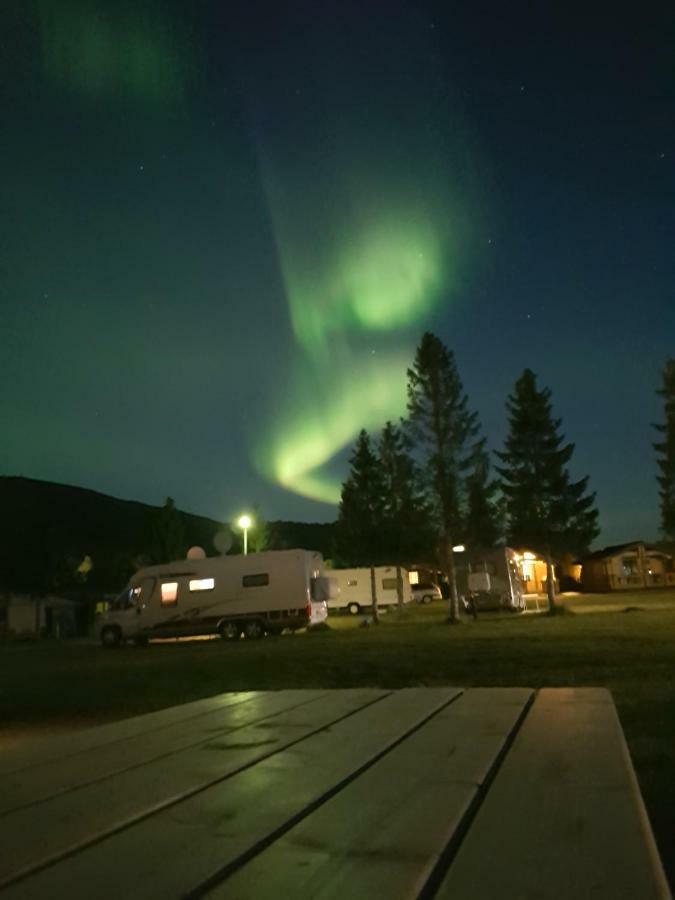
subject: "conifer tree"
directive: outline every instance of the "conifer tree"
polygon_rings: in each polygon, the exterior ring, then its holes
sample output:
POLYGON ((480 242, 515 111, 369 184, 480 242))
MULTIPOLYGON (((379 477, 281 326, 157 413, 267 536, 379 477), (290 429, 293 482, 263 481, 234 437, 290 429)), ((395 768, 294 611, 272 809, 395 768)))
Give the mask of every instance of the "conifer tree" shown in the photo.
POLYGON ((403 605, 403 589, 401 566, 428 556, 429 550, 433 545, 433 537, 429 526, 430 512, 419 483, 419 474, 414 461, 407 449, 403 430, 387 421, 378 443, 378 453, 383 482, 383 552, 388 562, 395 563, 397 567, 397 589, 400 609, 403 605))
POLYGON ((461 534, 464 478, 470 463, 472 441, 478 432, 477 415, 468 410, 468 400, 459 377, 453 355, 435 335, 426 332, 418 348, 412 368, 408 369, 408 413, 407 428, 411 441, 423 458, 423 469, 429 491, 428 495, 436 525, 442 567, 447 575, 451 591, 449 620, 456 623, 459 618, 459 605, 452 548, 454 536, 461 534))
POLYGON ((343 563, 353 566, 375 565, 381 561, 384 517, 384 484, 379 462, 373 450, 370 437, 363 429, 359 434, 350 458, 350 471, 343 485, 336 529, 336 539, 338 554, 343 563))
POLYGON ((371 570, 371 593, 373 621, 376 625, 379 620, 378 614, 374 566, 382 562, 384 526, 384 484, 379 461, 373 451, 369 436, 365 430, 360 431, 350 459, 350 472, 343 485, 336 529, 337 550, 340 558, 353 566, 369 566, 371 570))
POLYGON ((508 398, 509 430, 503 451, 496 454, 503 464, 496 469, 501 478, 500 485, 504 498, 508 542, 516 546, 526 546, 545 554, 547 561, 547 588, 550 613, 555 611, 554 582, 552 556, 565 553, 580 554, 586 551, 599 532, 597 525, 598 512, 594 505, 595 495, 587 492, 588 477, 572 483, 567 467, 574 449, 573 443, 564 444, 564 436, 559 433, 561 419, 552 418, 551 393, 548 388, 537 390, 535 374, 527 368, 515 385, 513 394, 508 398))
POLYGON ((502 532, 498 505, 495 497, 497 490, 497 481, 490 478, 490 460, 486 448, 486 439, 482 438, 473 445, 469 471, 466 478, 466 515, 464 524, 463 541, 470 547, 493 547, 498 541, 502 532))
POLYGON ((675 541, 675 359, 670 358, 665 365, 662 374, 662 385, 656 393, 664 399, 664 422, 654 426, 663 438, 653 445, 657 455, 657 462, 660 473, 657 477, 659 487, 661 522, 661 530, 665 539, 675 541))

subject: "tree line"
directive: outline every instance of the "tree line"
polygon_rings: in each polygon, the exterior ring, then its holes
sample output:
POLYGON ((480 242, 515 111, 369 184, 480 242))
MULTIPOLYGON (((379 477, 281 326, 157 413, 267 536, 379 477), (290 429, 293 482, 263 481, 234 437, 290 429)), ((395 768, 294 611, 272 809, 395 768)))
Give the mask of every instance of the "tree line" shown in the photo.
MULTIPOLYGON (((450 621, 457 621, 459 612, 453 546, 489 548, 503 540, 511 546, 534 549, 547 560, 550 610, 554 611, 553 584, 553 560, 565 554, 583 555, 599 533, 595 494, 588 489, 588 476, 574 482, 568 468, 575 447, 561 432, 561 419, 554 417, 550 389, 538 387, 536 376, 530 369, 523 370, 507 400, 508 432, 503 448, 495 453, 496 463, 493 468, 476 411, 471 409, 452 352, 435 335, 425 332, 407 374, 407 415, 397 424, 388 421, 377 439, 361 430, 350 455, 348 478, 343 483, 336 532, 336 555, 340 564, 358 566, 420 562, 438 565, 447 578, 450 591, 450 621)), ((656 426, 663 439, 657 443, 663 535, 675 539, 675 359, 666 364, 660 393, 665 397, 665 424, 656 426)))

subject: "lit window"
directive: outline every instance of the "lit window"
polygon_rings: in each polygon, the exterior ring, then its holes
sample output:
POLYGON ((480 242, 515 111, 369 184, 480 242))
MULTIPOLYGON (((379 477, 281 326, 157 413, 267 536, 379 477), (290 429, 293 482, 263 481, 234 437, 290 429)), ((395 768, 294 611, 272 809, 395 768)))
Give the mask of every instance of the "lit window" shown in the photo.
POLYGON ((243 587, 265 586, 269 584, 269 575, 266 573, 261 573, 259 574, 247 575, 243 576, 242 583, 243 587))
POLYGON ((161 603, 164 605, 173 604, 177 602, 178 582, 167 582, 161 584, 161 603))
POLYGON ((214 590, 214 578, 204 578, 202 579, 194 579, 189 581, 189 591, 197 591, 214 590))
POLYGON ((419 572, 415 571, 410 571, 408 574, 410 585, 417 585, 419 582, 419 572))
POLYGON ((624 574, 628 576, 635 576, 639 575, 639 569, 637 557, 633 556, 625 556, 621 559, 624 574))

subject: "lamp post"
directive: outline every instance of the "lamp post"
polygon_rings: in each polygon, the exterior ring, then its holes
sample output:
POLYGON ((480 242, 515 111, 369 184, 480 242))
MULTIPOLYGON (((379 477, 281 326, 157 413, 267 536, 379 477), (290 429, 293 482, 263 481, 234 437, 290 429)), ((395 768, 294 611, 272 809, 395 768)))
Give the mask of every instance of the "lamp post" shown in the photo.
POLYGON ((242 515, 238 520, 237 525, 243 530, 244 536, 244 555, 247 555, 247 533, 252 524, 251 518, 247 515, 242 515))

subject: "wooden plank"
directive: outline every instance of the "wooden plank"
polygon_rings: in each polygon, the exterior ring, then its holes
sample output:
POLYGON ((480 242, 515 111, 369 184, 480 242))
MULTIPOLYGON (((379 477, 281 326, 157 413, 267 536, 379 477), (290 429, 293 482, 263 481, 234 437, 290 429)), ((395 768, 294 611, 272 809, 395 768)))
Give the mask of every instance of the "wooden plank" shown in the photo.
POLYGON ((28 743, 0 750, 0 774, 23 771, 32 767, 43 765, 56 759, 63 758, 158 729, 251 699, 256 692, 219 693, 204 699, 170 707, 150 713, 94 727, 81 729, 69 734, 52 737, 42 737, 28 743))
MULTIPOLYGON (((246 702, 231 704, 134 735, 113 740, 101 746, 47 762, 29 769, 0 776, 0 819, 9 812, 144 764, 159 762, 162 758, 213 739, 295 706, 315 701, 325 695, 326 691, 299 691, 295 692, 272 692, 250 695, 246 702)), ((122 735, 130 733, 128 727, 120 727, 122 735)))
POLYGON ((534 693, 530 689, 469 689, 459 700, 447 707, 349 785, 211 891, 207 897, 266 900, 281 897, 310 897, 328 900, 417 897, 462 820, 534 693))
POLYGON ((596 897, 623 900, 666 898, 670 896, 611 695, 606 689, 542 689, 436 895, 439 900, 473 900, 477 897, 498 897, 502 900, 564 900, 596 897))
MULTIPOLYGON (((67 895, 71 898, 166 897, 185 896, 227 865, 286 827, 386 751, 460 693, 455 689, 409 689, 399 691, 320 731, 223 782, 134 825, 8 888, 4 900, 67 895)), ((337 699, 348 693, 339 691, 337 699)))
POLYGON ((315 699, 243 728, 231 736, 220 737, 165 757, 157 763, 150 763, 32 805, 9 814, 2 819, 2 856, 0 860, 0 888, 23 873, 97 840, 225 779, 242 768, 279 752, 297 741, 386 696, 387 692, 374 689, 359 689, 334 692, 276 692, 277 697, 316 694, 315 699))

